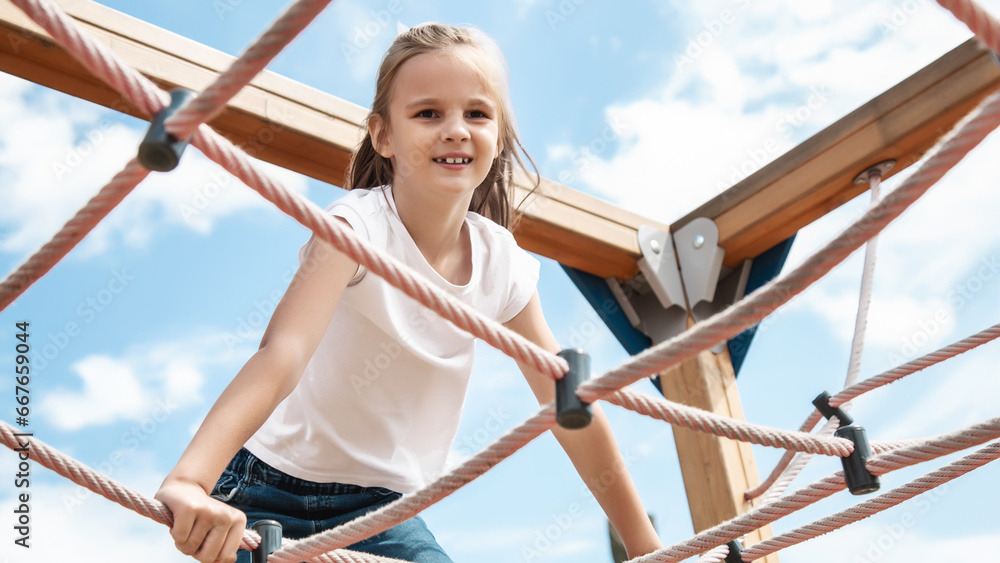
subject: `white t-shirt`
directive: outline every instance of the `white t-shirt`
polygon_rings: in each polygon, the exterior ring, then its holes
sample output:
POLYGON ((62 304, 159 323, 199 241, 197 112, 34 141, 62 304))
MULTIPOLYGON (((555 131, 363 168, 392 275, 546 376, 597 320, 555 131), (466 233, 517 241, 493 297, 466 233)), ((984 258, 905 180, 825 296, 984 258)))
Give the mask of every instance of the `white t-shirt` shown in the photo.
MULTIPOLYGON (((441 475, 457 431, 473 362, 475 339, 373 274, 360 271, 344 293, 328 327, 298 384, 245 446, 266 463, 290 475, 313 482, 334 482, 383 487, 403 493, 414 492, 441 475)), ((538 278, 539 262, 518 246, 509 231, 471 211, 465 219, 471 238, 473 268, 469 283, 460 287, 447 282, 426 262, 396 213, 390 189, 354 190, 328 207, 328 212, 347 220, 357 234, 398 259, 441 288, 501 324, 519 314, 534 293, 538 278)), ((299 252, 300 263, 304 258, 310 240, 299 252)))

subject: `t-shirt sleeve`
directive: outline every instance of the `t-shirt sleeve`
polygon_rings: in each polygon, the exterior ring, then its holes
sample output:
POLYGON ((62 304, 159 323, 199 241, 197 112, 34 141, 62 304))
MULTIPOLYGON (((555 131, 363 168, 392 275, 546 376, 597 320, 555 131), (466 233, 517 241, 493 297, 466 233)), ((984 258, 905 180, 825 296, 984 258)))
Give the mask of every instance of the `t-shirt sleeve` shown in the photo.
POLYGON ((510 270, 508 294, 508 298, 497 319, 500 323, 505 323, 512 319, 523 310, 535 292, 539 278, 540 264, 538 260, 516 245, 512 237, 510 237, 509 246, 509 260, 510 270))
MULTIPOLYGON (((370 240, 368 226, 362 218, 362 212, 360 208, 360 193, 349 192, 346 196, 328 205, 325 211, 335 217, 344 218, 352 228, 355 234, 366 241, 370 240)), ((309 239, 300 249, 298 256, 300 264, 304 264, 306 256, 311 246, 316 239, 316 235, 312 234, 309 239)), ((348 285, 355 285, 364 277, 366 270, 365 265, 359 265, 358 270, 348 285)))

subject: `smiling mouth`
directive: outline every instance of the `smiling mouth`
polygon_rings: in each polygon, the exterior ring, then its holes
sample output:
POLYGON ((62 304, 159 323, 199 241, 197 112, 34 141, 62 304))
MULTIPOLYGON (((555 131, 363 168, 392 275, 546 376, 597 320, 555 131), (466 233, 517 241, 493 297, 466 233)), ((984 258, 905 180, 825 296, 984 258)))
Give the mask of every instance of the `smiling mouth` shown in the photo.
POLYGON ((470 158, 433 158, 434 162, 448 164, 468 164, 473 160, 470 158))

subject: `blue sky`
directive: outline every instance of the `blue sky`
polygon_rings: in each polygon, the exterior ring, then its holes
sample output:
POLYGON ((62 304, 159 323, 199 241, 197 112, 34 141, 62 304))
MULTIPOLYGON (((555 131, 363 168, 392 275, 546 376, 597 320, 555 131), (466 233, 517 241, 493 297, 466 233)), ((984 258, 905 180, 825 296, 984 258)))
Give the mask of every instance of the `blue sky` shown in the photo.
MULTIPOLYGON (((501 2, 338 0, 270 69, 363 106, 369 104, 377 62, 401 21, 409 25, 430 20, 477 25, 498 40, 510 65, 512 97, 524 143, 545 175, 661 222, 669 222, 730 186, 738 169, 766 146, 771 160, 963 42, 970 34, 933 2, 748 0, 612 3, 593 0, 524 0, 501 2), (388 25, 378 24, 379 13, 393 10, 388 25)), ((0 334, 10 343, 15 321, 30 320, 36 357, 31 428, 39 438, 151 496, 222 388, 256 348, 270 311, 297 265, 296 252, 309 233, 192 150, 176 172, 152 176, 63 262, 0 316, 0 334), (205 193, 217 193, 193 215, 182 211, 205 193)), ((871 317, 862 368, 863 378, 994 324, 1000 315, 1000 229, 996 224, 1000 143, 992 137, 881 236, 871 317)), ((44 242, 131 157, 146 127, 141 122, 0 74, 0 268, 9 273, 44 242)), ((456 561, 610 561, 604 517, 555 443, 548 435, 423 515, 456 561)), ((818 391, 839 389, 845 375, 862 265, 858 254, 765 322, 741 372, 740 387, 747 419, 782 428, 798 428, 818 391)), ((785 562, 934 561, 996 547, 996 464, 877 517, 781 553, 785 562)), ((0 487, 0 563, 142 559, 182 562, 164 528, 87 493, 36 465, 32 483, 32 549, 11 548, 13 486, 0 487)), ((875 441, 934 435, 996 416, 998 345, 991 345, 858 400, 853 411, 875 441)), ((692 534, 670 427, 614 407, 606 409, 649 512, 667 545, 692 534)), ((241 52, 281 11, 276 2, 101 2, 232 55, 241 52)), ((510 361, 482 346, 456 449, 457 457, 476 451, 535 411, 534 400, 510 361)), ((539 288, 548 319, 562 343, 587 348, 599 373, 627 357, 556 265, 545 259, 539 288)), ((800 232, 789 263, 796 264, 864 210, 864 195, 800 232)), ((270 166, 286 184, 323 207, 343 191, 270 166)), ((856 502, 845 493, 779 522, 774 530, 785 531, 856 502)), ((838 470, 837 460, 818 459, 792 485, 797 488, 838 470)), ((944 462, 892 474, 882 481, 887 490, 944 462)), ((761 474, 768 472, 782 452, 754 447, 761 474)), ((12 481, 15 458, 7 451, 0 456, 3 483, 12 481)), ((12 420, 13 394, 0 399, 4 420, 12 420)), ((13 363, 11 343, 0 350, 0 362, 13 363)), ((983 2, 997 14, 1000 2, 983 2)), ((655 392, 642 381, 636 390, 655 392)))

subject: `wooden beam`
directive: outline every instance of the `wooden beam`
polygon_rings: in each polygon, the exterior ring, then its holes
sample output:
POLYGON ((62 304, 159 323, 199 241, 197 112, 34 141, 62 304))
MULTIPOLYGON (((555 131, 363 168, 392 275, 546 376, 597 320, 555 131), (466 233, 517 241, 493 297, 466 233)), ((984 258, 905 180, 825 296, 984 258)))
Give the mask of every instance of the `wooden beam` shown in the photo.
MULTIPOLYGON (((673 431, 695 533, 702 531, 746 512, 752 505, 744 500, 744 492, 759 485, 759 478, 750 444, 687 429, 674 425, 673 431)), ((727 350, 717 355, 707 351, 661 374, 660 380, 664 395, 667 399, 696 407, 725 416, 740 419, 744 418, 734 372, 727 350)), ((749 546, 771 537, 770 526, 747 535, 744 545, 749 546)), ((766 563, 778 563, 777 555, 773 554, 761 560, 766 563)))
POLYGON ((987 49, 972 38, 923 69, 820 132, 672 225, 675 230, 698 216, 714 219, 720 229, 720 246, 726 249, 725 266, 734 267, 747 258, 753 258, 867 189, 853 184, 854 177, 870 166, 889 159, 898 161, 887 178, 916 162, 963 116, 990 93, 1000 87, 1000 67, 987 49))
MULTIPOLYGON (((244 146, 253 156, 325 181, 342 179, 350 153, 360 140, 359 125, 366 115, 365 109, 269 72, 265 72, 231 101, 228 108, 211 125, 236 144, 244 146)), ((183 87, 198 91, 210 84, 219 73, 231 64, 233 57, 93 2, 73 1, 63 7, 88 34, 163 88, 183 87)), ((0 70, 95 103, 142 118, 147 118, 109 87, 94 77, 52 41, 49 36, 7 0, 0 0, 0 35, 8 39, 0 42, 0 70)))
MULTIPOLYGON (((230 102, 229 107, 210 125, 253 156, 330 184, 342 185, 350 155, 362 138, 366 109, 266 70, 230 102)), ((537 193, 523 202, 534 183, 533 176, 520 175, 516 201, 524 203, 525 217, 515 234, 522 247, 602 277, 630 278, 637 272, 636 261, 640 254, 635 234, 640 224, 668 227, 617 208, 608 203, 545 179, 537 193)), ((66 3, 64 8, 89 34, 163 88, 185 87, 199 92, 232 63, 233 57, 91 1, 78 0, 66 3)), ((49 36, 7 0, 0 0, 0 57, 0 70, 45 86, 137 117, 148 118, 123 101, 117 93, 95 78, 53 42, 49 36)))
MULTIPOLYGON (((916 161, 964 113, 1000 83, 1000 72, 985 49, 970 40, 892 89, 842 119, 674 224, 674 229, 699 216, 712 217, 720 227, 721 244, 726 250, 726 265, 732 267, 783 240, 802 227, 860 193, 850 181, 863 167, 891 157, 899 162, 892 174, 916 161)), ((211 125, 255 157, 334 185, 341 185, 352 150, 360 140, 366 109, 268 71, 256 78, 211 125)), ((545 179, 541 190, 524 204, 525 216, 515 234, 523 247, 593 274, 625 280, 635 275, 640 254, 635 235, 640 225, 668 227, 545 179)), ((233 61, 233 57, 88 0, 67 2, 64 8, 86 31, 160 86, 202 89, 233 61)), ((0 70, 117 110, 145 118, 53 44, 50 38, 8 0, 0 3, 0 70)), ((522 176, 517 194, 520 202, 527 193, 530 177, 522 176)))

